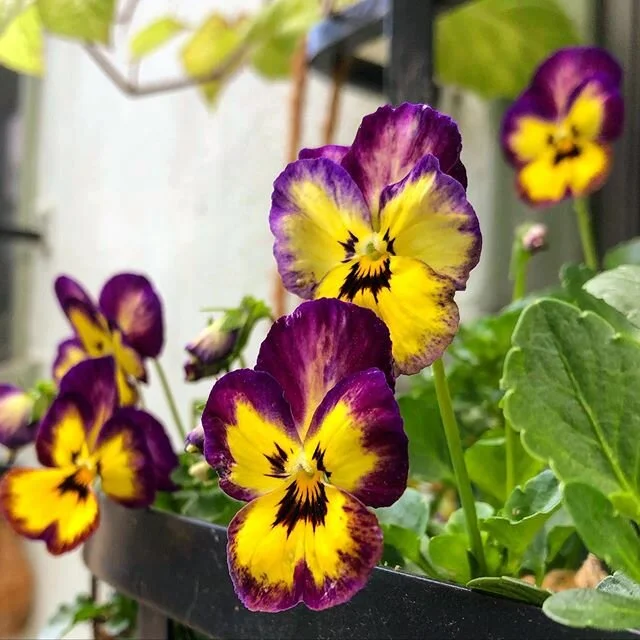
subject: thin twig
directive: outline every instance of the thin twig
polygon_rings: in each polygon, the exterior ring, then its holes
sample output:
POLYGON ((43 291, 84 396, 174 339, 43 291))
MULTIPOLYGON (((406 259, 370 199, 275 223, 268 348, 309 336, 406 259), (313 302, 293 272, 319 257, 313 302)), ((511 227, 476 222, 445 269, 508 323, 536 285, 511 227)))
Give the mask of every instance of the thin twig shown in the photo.
POLYGON ((132 20, 140 0, 129 0, 129 1, 121 12, 116 19, 116 23, 120 25, 129 24, 132 20))
MULTIPOLYGON (((92 574, 91 577, 90 587, 91 589, 91 597, 94 605, 97 605, 99 597, 99 587, 97 578, 92 574)), ((94 640, 99 640, 100 636, 100 624, 98 619, 94 617, 92 620, 92 632, 94 640)))
MULTIPOLYGON (((290 108, 290 117, 289 136, 287 148, 287 161, 292 162, 296 160, 300 146, 302 135, 303 117, 307 80, 306 39, 302 39, 292 61, 292 88, 290 108)), ((286 311, 286 291, 278 273, 276 272, 274 286, 273 307, 276 318, 282 316, 286 311)))
POLYGON ((142 97, 162 93, 166 93, 204 84, 209 82, 222 80, 240 65, 247 52, 248 45, 240 46, 224 61, 209 73, 199 76, 151 82, 143 85, 130 81, 122 74, 101 49, 91 44, 86 44, 85 50, 107 77, 125 94, 132 97, 142 97))
POLYGON ((323 144, 327 145, 332 143, 335 135, 335 130, 337 125, 340 107, 342 89, 347 78, 351 60, 348 58, 340 56, 335 62, 333 70, 331 96, 327 116, 323 126, 323 144))

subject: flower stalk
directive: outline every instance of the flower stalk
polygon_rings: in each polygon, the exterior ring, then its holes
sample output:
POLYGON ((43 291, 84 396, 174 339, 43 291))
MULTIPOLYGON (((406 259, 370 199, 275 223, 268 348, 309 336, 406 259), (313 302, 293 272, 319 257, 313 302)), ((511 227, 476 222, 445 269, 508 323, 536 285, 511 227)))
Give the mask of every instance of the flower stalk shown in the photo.
POLYGON ((586 198, 576 198, 573 203, 578 223, 578 227, 580 236, 585 264, 594 271, 598 271, 598 260, 593 231, 592 219, 588 203, 586 198))
MULTIPOLYGON (((446 439, 451 459, 461 504, 464 514, 471 547, 471 551, 477 563, 477 572, 481 575, 486 575, 487 571, 474 497, 466 466, 457 422, 454 412, 443 362, 439 359, 432 364, 432 369, 438 402, 446 439)), ((472 575, 476 573, 476 567, 471 567, 472 575)))
POLYGON ((175 424, 181 439, 183 441, 187 438, 187 433, 180 417, 174 397, 164 370, 158 359, 153 359, 154 365, 162 386, 164 394, 175 424))

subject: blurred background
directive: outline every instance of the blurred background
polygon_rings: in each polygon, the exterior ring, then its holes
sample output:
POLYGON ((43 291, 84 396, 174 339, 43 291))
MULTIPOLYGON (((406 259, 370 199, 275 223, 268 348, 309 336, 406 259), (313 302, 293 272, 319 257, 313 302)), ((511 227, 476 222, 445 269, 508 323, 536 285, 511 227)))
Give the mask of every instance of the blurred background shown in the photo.
MULTIPOLYGON (((25 383, 48 375, 57 343, 70 333, 53 293, 53 279, 62 272, 81 280, 95 296, 108 276, 119 271, 144 272, 154 283, 165 303, 166 343, 162 359, 186 420, 192 400, 206 396, 212 383, 183 384, 184 345, 202 328, 206 316, 198 310, 209 305, 234 307, 245 293, 278 304, 268 216, 272 183, 288 159, 295 122, 295 95, 291 78, 272 78, 251 65, 236 70, 212 105, 193 87, 138 97, 127 96, 76 40, 47 36, 43 51, 44 73, 39 79, 0 68, 0 380, 25 383)), ((455 75, 468 63, 474 76, 473 24, 443 45, 432 46, 433 20, 467 2, 425 3, 426 11, 415 1, 353 3, 352 19, 320 17, 309 35, 306 49, 311 66, 307 71, 299 146, 321 145, 339 77, 339 107, 335 119, 334 142, 349 145, 363 116, 385 102, 428 101, 458 120, 463 136, 463 159, 469 175, 469 198, 480 218, 484 237, 483 257, 460 301, 463 319, 494 311, 507 302, 511 286, 505 275, 514 227, 524 219, 542 219, 550 225, 551 257, 533 275, 533 286, 554 281, 562 258, 579 253, 572 215, 563 215, 562 207, 534 214, 519 203, 513 188, 513 175, 502 159, 498 136, 501 117, 510 96, 498 89, 485 90, 439 80, 437 59, 432 80, 433 51, 450 61, 455 75), (355 55, 360 61, 341 71, 338 63, 355 55), (404 37, 402 31, 412 24, 419 26, 404 37)), ((564 0, 556 4, 576 31, 566 38, 605 44, 625 65, 628 122, 611 179, 595 203, 599 243, 604 247, 638 234, 638 124, 640 80, 635 59, 640 53, 640 9, 637 0, 564 0)), ((126 23, 112 29, 110 46, 100 50, 122 77, 131 78, 129 45, 131 36, 160 16, 170 15, 182 24, 199 25, 216 11, 232 19, 264 9, 261 0, 140 0, 126 23)), ((53 559, 40 544, 21 544, 33 572, 33 605, 24 637, 33 638, 58 605, 89 587, 80 552, 53 559)), ((185 76, 183 52, 188 35, 180 36, 133 66, 139 85, 185 76)), ((541 37, 527 21, 519 27, 526 36, 511 40, 486 44, 482 63, 493 55, 495 65, 527 58, 541 37)), ((145 402, 164 418, 165 402, 153 380, 145 402)), ((501 20, 519 2, 503 0, 490 7, 501 20)), ((0 584, 14 557, 0 549, 0 584)), ((249 353, 252 359, 265 332, 259 328, 249 353)), ((547 41, 538 56, 541 60, 554 44, 547 41)), ((541 13, 525 18, 539 22, 546 18, 541 13)), ((522 70, 522 88, 531 69, 522 70)), ((86 628, 72 637, 88 637, 86 628)))

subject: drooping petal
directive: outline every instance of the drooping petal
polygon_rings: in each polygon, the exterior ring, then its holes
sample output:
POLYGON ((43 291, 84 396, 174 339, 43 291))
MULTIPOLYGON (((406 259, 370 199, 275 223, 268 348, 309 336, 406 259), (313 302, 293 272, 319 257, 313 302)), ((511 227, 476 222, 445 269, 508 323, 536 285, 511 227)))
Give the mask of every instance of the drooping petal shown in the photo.
POLYGON ((466 170, 460 160, 461 138, 457 125, 451 118, 425 105, 405 103, 397 107, 385 105, 363 119, 353 144, 342 163, 362 191, 366 202, 376 222, 380 204, 380 196, 384 188, 403 179, 426 154, 437 156, 442 171, 458 181, 463 187, 467 186, 466 170))
POLYGON ((90 307, 95 305, 92 300, 80 283, 67 276, 63 275, 57 277, 54 284, 55 293, 63 310, 66 312, 66 308, 71 304, 77 302, 90 307))
POLYGON ((200 332, 196 338, 186 345, 185 349, 190 355, 190 360, 184 364, 186 380, 193 381, 215 375, 228 366, 228 359, 235 347, 240 333, 239 329, 228 330, 224 328, 227 321, 226 313, 210 323, 200 332))
POLYGON ((397 373, 410 375, 416 373, 440 357, 455 335, 459 321, 459 312, 454 300, 455 286, 452 280, 438 274, 423 262, 415 259, 396 256, 391 256, 383 261, 375 277, 367 277, 367 273, 361 273, 357 260, 341 265, 328 274, 317 290, 317 296, 343 297, 356 304, 373 310, 386 323, 391 336, 393 356, 397 373))
POLYGON ((13 469, 4 474, 0 482, 0 507, 6 519, 18 533, 31 539, 39 539, 45 542, 50 553, 58 555, 76 548, 93 533, 99 523, 99 508, 97 500, 90 486, 94 476, 85 469, 66 468, 60 469, 31 469, 23 468, 13 469))
POLYGON ((141 355, 127 343, 123 335, 116 329, 113 334, 113 340, 114 356, 118 366, 122 369, 125 374, 143 382, 147 381, 147 375, 144 363, 141 355))
POLYGON ((624 102, 619 87, 606 78, 596 76, 586 80, 578 87, 570 99, 566 123, 567 127, 572 130, 581 138, 602 143, 613 141, 622 133, 624 122, 624 102))
POLYGON ((64 376, 71 368, 89 357, 82 344, 77 338, 70 338, 59 343, 56 357, 53 364, 52 373, 54 380, 59 383, 64 376))
POLYGON ((276 380, 266 373, 243 369, 228 373, 216 382, 210 394, 202 416, 202 422, 205 434, 204 454, 208 463, 217 470, 220 477, 220 487, 232 497, 241 500, 250 500, 281 486, 289 468, 296 462, 302 446, 292 420, 290 409, 276 380))
POLYGON ((384 372, 388 383, 393 389, 394 383, 391 360, 391 343, 388 330, 374 314, 357 306, 336 300, 324 299, 301 304, 292 314, 281 318, 272 326, 260 349, 255 369, 267 372, 278 381, 289 404, 300 438, 304 439, 313 414, 329 390, 342 379, 356 372, 375 367, 384 372))
POLYGON ((611 152, 609 148, 595 143, 585 143, 582 148, 579 156, 556 163, 554 152, 549 152, 524 167, 519 171, 517 179, 517 186, 522 199, 535 206, 543 206, 557 202, 568 197, 582 197, 597 190, 604 182, 610 173, 611 165, 611 152))
POLYGON ((156 358, 162 350, 164 339, 163 313, 161 299, 148 279, 140 274, 122 273, 113 277, 106 282, 100 294, 99 303, 103 313, 111 321, 122 331, 129 345, 133 348, 143 357, 156 358))
POLYGON ((67 392, 59 394, 41 420, 36 443, 36 450, 40 463, 49 467, 65 467, 75 465, 78 458, 86 459, 89 455, 88 434, 93 417, 93 411, 86 398, 78 393, 67 392))
POLYGON ((305 159, 326 158, 338 164, 340 164, 350 147, 346 146, 331 144, 316 148, 304 148, 300 150, 298 157, 300 160, 305 159))
POLYGON ((562 115, 566 113, 571 99, 575 91, 586 79, 597 76, 608 83, 619 87, 622 81, 622 68, 613 56, 605 50, 598 47, 587 46, 583 47, 571 47, 558 50, 539 67, 532 81, 532 86, 548 93, 557 108, 557 115, 562 115))
POLYGON ((228 553, 230 573, 237 594, 245 606, 252 611, 276 612, 291 608, 302 600, 311 609, 320 610, 346 602, 363 587, 382 553, 382 534, 375 516, 353 497, 333 486, 310 481, 304 486, 293 480, 289 485, 254 500, 235 516, 228 528, 228 553))
POLYGON ((286 288, 304 298, 312 297, 314 289, 327 272, 342 261, 349 252, 353 253, 354 243, 372 233, 370 215, 359 189, 345 170, 337 164, 325 158, 301 160, 289 164, 275 181, 270 216, 270 228, 275 237, 274 250, 279 272, 286 288))
POLYGON ((401 256, 419 259, 436 272, 453 280, 458 290, 464 289, 471 270, 477 265, 480 257, 482 241, 478 219, 460 183, 440 171, 438 160, 430 155, 424 157, 404 180, 386 188, 381 195, 380 233, 392 239, 394 252, 401 256))
POLYGON ((143 434, 145 443, 151 458, 153 472, 155 480, 155 486, 157 490, 166 491, 171 491, 176 488, 170 477, 172 472, 178 466, 178 459, 173 449, 168 436, 163 426, 156 418, 146 411, 127 407, 119 410, 117 414, 118 419, 131 425, 133 429, 143 434))
POLYGON ((34 402, 30 395, 16 386, 8 384, 0 384, 0 444, 10 449, 17 449, 30 443, 34 440, 38 424, 32 420, 34 402))
POLYGON ((558 115, 556 106, 548 93, 535 88, 529 88, 507 110, 502 123, 501 139, 504 152, 509 162, 516 167, 522 166, 538 157, 549 150, 549 142, 556 132, 558 115))
POLYGON ((91 411, 91 415, 87 423, 87 431, 90 450, 101 427, 111 416, 118 405, 118 395, 116 387, 116 372, 115 363, 112 357, 108 357, 88 359, 71 368, 60 382, 60 395, 71 394, 76 394, 84 399, 91 411))
POLYGON ((108 420, 100 430, 95 445, 95 456, 98 465, 102 491, 111 498, 128 507, 144 507, 152 503, 155 496, 155 479, 152 458, 146 443, 146 432, 139 428, 139 422, 123 411, 119 411, 108 420))
POLYGON ((397 403, 383 373, 375 368, 352 375, 338 383, 327 395, 315 413, 304 443, 304 449, 308 459, 314 460, 332 484, 348 492, 366 505, 376 507, 389 506, 399 498, 406 488, 408 469, 408 443, 397 403))

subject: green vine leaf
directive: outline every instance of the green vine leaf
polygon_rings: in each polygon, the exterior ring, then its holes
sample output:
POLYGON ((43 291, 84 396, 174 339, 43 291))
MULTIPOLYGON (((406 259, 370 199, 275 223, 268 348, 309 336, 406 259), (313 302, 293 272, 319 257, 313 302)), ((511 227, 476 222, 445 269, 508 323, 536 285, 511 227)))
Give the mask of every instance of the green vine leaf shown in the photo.
POLYGON ((640 538, 630 521, 616 514, 610 501, 601 493, 589 485, 578 483, 570 483, 565 486, 563 494, 565 506, 571 515, 578 533, 589 550, 604 561, 612 568, 624 571, 633 580, 640 581, 640 538))
POLYGON ((514 347, 506 359, 503 387, 507 392, 504 401, 505 416, 522 435, 523 443, 532 454, 549 463, 561 481, 585 483, 599 490, 609 498, 617 510, 636 521, 640 520, 640 428, 640 344, 627 337, 617 334, 609 324, 592 312, 582 312, 572 305, 556 300, 544 299, 530 305, 522 315, 513 337, 514 347))
POLYGON ((0 64, 12 70, 30 75, 41 76, 44 70, 43 49, 43 36, 41 20, 36 5, 31 5, 10 22, 0 36, 0 64))
POLYGON ((554 0, 474 0, 441 15, 436 21, 436 69, 441 82, 470 89, 485 98, 514 98, 524 89, 537 65, 556 49, 579 43, 579 38, 571 21, 554 0))
POLYGON ((181 22, 171 16, 167 16, 158 18, 138 32, 132 39, 130 43, 130 49, 132 60, 139 60, 154 52, 160 48, 185 30, 185 25, 181 22))
POLYGON ((62 0, 37 0, 37 5, 45 28, 55 34, 80 40, 107 44, 110 40, 111 27, 115 16, 116 0, 110 0, 62 0))
MULTIPOLYGON (((186 74, 191 77, 199 78, 211 73, 229 58, 242 42, 241 23, 233 23, 226 20, 224 16, 216 13, 207 18, 187 42, 181 52, 181 60, 186 74)), ((204 83, 200 86, 206 102, 211 106, 214 105, 221 90, 224 85, 224 79, 204 83)), ((229 76, 234 71, 229 69, 229 76)))

